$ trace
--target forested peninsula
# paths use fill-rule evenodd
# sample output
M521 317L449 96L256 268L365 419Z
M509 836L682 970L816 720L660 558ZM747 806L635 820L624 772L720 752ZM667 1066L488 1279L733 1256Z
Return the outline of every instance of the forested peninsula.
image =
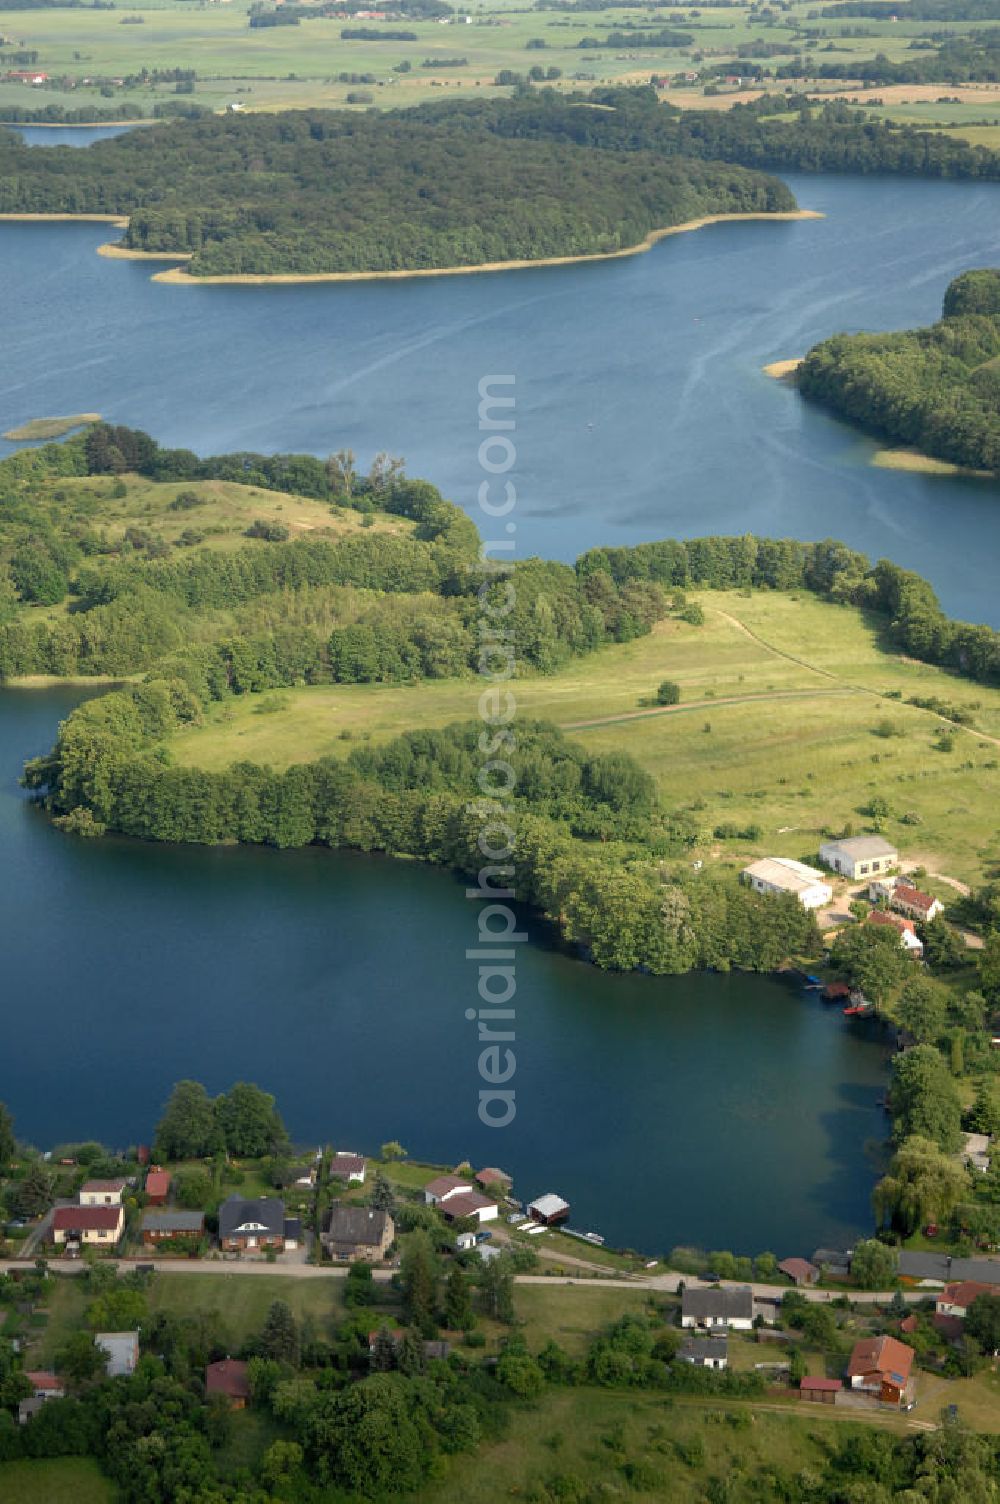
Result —
M363 114L323 111L231 115L165 123L79 148L26 146L12 133L0 130L0 214L119 214L130 219L122 245L129 250L188 257L184 278L390 273L614 254L640 246L655 232L718 215L791 213L797 205L789 189L770 173L779 170L888 172L995 179L1000 177L999 155L943 135L874 122L861 112L775 97L726 111L676 111L647 88L612 88L571 97L544 90L509 100L450 101L401 111Z
M145 839L334 846L415 856L468 872L478 871L480 820L468 810L481 726L467 723L416 732L281 770L242 761L216 773L176 763L170 739L212 706L283 686L409 682L468 676L474 706L481 582L478 537L469 517L383 455L364 476L345 452L324 461L309 456L236 454L201 460L189 451L163 449L145 434L98 423L78 438L13 455L0 468L0 673L129 676L133 681L83 705L68 718L51 753L28 765L27 779L62 825L80 835L115 830ZM817 954L815 920L793 899L760 896L722 868L695 872L688 858L698 816L666 801L653 777L626 753L585 749L556 727L524 719L517 728L518 895L549 917L563 936L601 966L666 973L706 967L772 970L790 955ZM530 559L514 566L516 605L511 622L521 673L547 676L575 658L646 635L671 611L684 614L683 586L799 591L869 607L901 649L990 684L1000 681L1000 633L948 621L926 582L883 561L877 566L840 544L711 537L591 551L571 566ZM234 495L255 520L225 526Z
M838 335L813 347L797 371L797 379L802 395L830 406L838 415L879 436L960 467L1000 474L1000 269L969 270L952 282L946 293L941 321L927 328L888 334Z

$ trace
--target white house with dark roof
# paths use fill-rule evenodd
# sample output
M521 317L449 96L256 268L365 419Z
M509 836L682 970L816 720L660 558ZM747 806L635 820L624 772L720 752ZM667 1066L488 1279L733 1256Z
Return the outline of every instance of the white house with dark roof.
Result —
M337 1151L332 1155L329 1170L330 1178L344 1180L349 1184L364 1184L366 1175L366 1162L364 1157L351 1151Z
M681 1325L685 1328L751 1330L753 1325L753 1298L751 1286L730 1287L716 1286L705 1288L688 1286L683 1292Z
M474 1217L479 1223L494 1220L499 1216L499 1207L496 1201L479 1193L465 1176L445 1175L434 1179L425 1186L425 1203L436 1207L448 1220L452 1221L467 1217Z
M723 1371L728 1365L728 1339L724 1336L711 1336L702 1338L689 1338L682 1344L677 1353L677 1359L691 1365Z

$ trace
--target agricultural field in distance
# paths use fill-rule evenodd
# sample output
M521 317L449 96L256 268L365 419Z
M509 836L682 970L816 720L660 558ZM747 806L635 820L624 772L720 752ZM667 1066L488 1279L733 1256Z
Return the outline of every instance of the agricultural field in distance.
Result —
M510 93L493 83L501 69L524 75L534 66L559 69L553 88L570 89L597 83L665 77L673 82L664 95L686 107L729 107L734 100L754 97L754 89L727 86L706 98L703 79L692 82L680 76L730 62L738 73L738 48L754 41L787 49L765 62L772 68L801 53L820 62L872 57L880 51L895 61L907 57L914 40L931 31L938 37L981 29L988 23L898 22L819 16L813 0L802 0L781 11L754 13L749 5L703 10L690 6L652 13L642 7L580 13L513 5L507 0L472 0L449 21L355 21L367 29L414 31L416 41L341 40L345 19L315 18L296 25L249 27L249 0L195 5L179 0L143 0L135 6L1 12L4 49L37 53L36 67L51 77L46 87L32 87L0 78L0 113L15 108L113 109L115 102L151 111L155 104L192 102L217 111L233 103L254 111L323 106L352 107L399 107L445 96L446 91ZM907 85L862 89L826 82L815 87L869 104L883 98L887 117L941 125L977 140L1000 127L1000 86ZM689 30L691 44L680 48L579 47L582 38L601 38L628 27ZM194 91L177 96L174 82L125 84L143 70L194 69Z
M853 608L777 593L700 592L706 623L700 628L670 618L648 636L574 661L553 677L525 677L516 683L519 716L551 720L592 751L626 750L657 778L666 807L693 809L701 833L696 856L737 862L767 852L814 859L823 829L868 828L866 810L873 797L885 798L891 811L884 828L908 858L965 882L977 882L1000 857L994 815L1000 792L1000 692L902 657L881 641L882 623ZM325 756L344 757L360 738L384 741L410 729L476 718L480 684L471 678L406 685L335 685L283 690L228 701L212 708L201 725L175 737L169 747L176 762L214 769L243 760L280 767ZM969 711L973 729L952 728L933 712L905 703L912 697L936 699ZM655 708L655 688L667 677L681 685L681 704L672 710Z

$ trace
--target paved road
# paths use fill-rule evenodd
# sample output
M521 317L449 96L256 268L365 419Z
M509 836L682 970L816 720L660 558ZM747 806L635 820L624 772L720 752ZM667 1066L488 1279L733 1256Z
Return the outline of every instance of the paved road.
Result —
M161 1259L117 1260L119 1270L127 1272L139 1264L152 1267L156 1273L183 1275L200 1274L227 1275L240 1277L273 1276L296 1278L346 1278L348 1271L345 1266L323 1266L301 1263L207 1259ZM677 1293L679 1285L707 1287L695 1278L677 1272L650 1276L606 1277L598 1276L586 1277L537 1274L515 1275L516 1284L636 1289L659 1293ZM807 1289L799 1291L807 1301L826 1305L844 1293L857 1304L889 1303L895 1292L843 1291ZM750 1283L755 1299L778 1300L790 1289L788 1285ZM74 1275L89 1267L80 1260L53 1260L50 1265L54 1272ZM0 1273L34 1268L32 1260L0 1260ZM903 1300L916 1304L932 1292L926 1290L902 1291ZM394 1273L393 1269L374 1269L373 1279L387 1283ZM740 1281L721 1281L721 1288L746 1288Z

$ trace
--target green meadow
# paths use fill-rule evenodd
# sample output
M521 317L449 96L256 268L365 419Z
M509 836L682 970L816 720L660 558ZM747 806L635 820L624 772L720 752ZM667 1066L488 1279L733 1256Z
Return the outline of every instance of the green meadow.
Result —
M195 69L195 92L181 97L216 111L234 103L254 110L348 106L348 95L367 89L371 101L351 101L359 107L400 107L442 97L444 91L495 91L493 80L502 68L524 74L533 64L562 70L556 88L696 70L707 62L739 65L738 48L755 40L783 49L768 65L780 64L798 54L821 61L872 57L877 51L899 61L930 24L823 17L823 41L808 36L803 28L816 26L816 6L801 0L774 14L753 12L749 4L704 11L693 5L652 14L641 6L580 14L510 5L504 0L474 0L445 25L435 21L354 22L370 29L414 31L416 41L342 40L345 19L315 18L296 25L250 28L247 0L195 6L180 0L144 0L139 4L100 11L87 8L4 12L3 35L11 45L38 53L36 66L56 82L42 89L0 79L0 112L17 107L113 108L115 102L151 109L176 98L173 82L124 86L123 80L143 70ZM578 47L582 37L604 39L612 29L675 27L681 21L690 32L690 43L680 48ZM955 124L954 108L932 102L920 104L928 123ZM672 96L691 108L706 104L700 83ZM971 23L933 23L935 35L972 30ZM373 75L373 84L340 82L340 73ZM984 110L969 106L963 113L981 121ZM706 102L727 106L737 93ZM939 86L934 95L953 95L953 87ZM461 66L442 66L442 60L465 59ZM409 71L395 72L400 63L410 63ZM545 43L529 50L528 41Z
M884 827L908 858L959 880L976 882L1000 855L994 816L1000 789L1000 693L903 657L883 641L884 623L850 607L776 593L702 592L706 623L699 628L674 619L660 623L650 636L576 660L552 677L523 677L515 685L519 716L552 720L593 751L626 750L656 777L666 806L694 809L701 832L697 856L733 862L766 853L813 857L824 831L869 825L865 812L873 796L886 799L890 813ZM274 691L213 706L200 725L173 738L169 751L177 762L216 770L240 760L280 767L325 756L344 757L358 740L385 741L410 729L476 718L480 683L472 678L405 685L336 685ZM932 711L905 703L914 696L960 707L973 719L971 728L953 728ZM667 677L681 685L681 703L664 711L655 706L655 688ZM759 839L715 835L721 827L760 827Z

